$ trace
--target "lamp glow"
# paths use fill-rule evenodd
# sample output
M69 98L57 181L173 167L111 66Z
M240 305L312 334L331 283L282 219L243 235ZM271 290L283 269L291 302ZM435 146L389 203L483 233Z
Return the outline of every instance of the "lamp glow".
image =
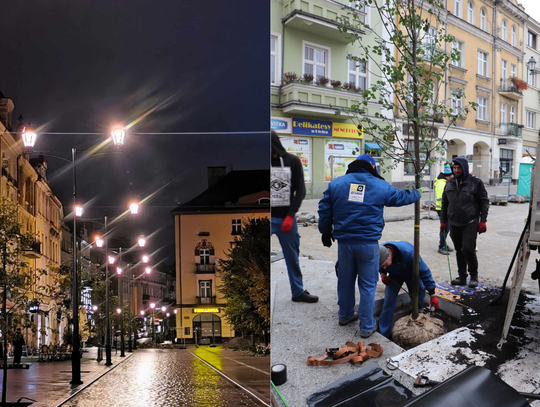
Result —
M150 308L154 309L156 306L156 304L154 303L150 303Z
M111 263L111 265L115 263L116 262L116 258L112 256L108 256L108 261L110 265Z
M92 309L94 312L98 310L98 306L97 305L93 305L92 308Z
M139 209L139 205L136 203L131 203L129 206L129 208L131 215L135 215L137 214Z
M116 311L118 314L121 314L121 309L119 308L117 308Z
M125 136L126 134L124 129L119 128L115 128L111 133L111 137L113 141L114 145L119 146L123 145L125 140Z
M79 205L76 205L74 209L75 209L75 214L77 217L81 217L83 213L83 207Z
M146 243L146 240L144 236L140 236L138 240L138 243L139 247L144 247Z
M22 133L22 138L24 146L27 148L33 148L37 139L37 135L30 126L25 126Z
M149 260L149 256L147 255L143 255L142 258L142 262L146 264L146 262L147 264Z
M103 247L104 243L104 241L100 236L96 236L95 241L97 247L99 248Z
M150 267L146 267L145 269L145 273L147 274L151 274L152 270Z
M178 312L178 311L176 308L174 311L174 314L177 314Z
M143 310L141 310L140 313L141 316L144 316L145 315L145 311Z
M163 306L161 309L162 312L165 312L167 309L167 307Z
M123 271L122 268L118 267L116 269L116 273L119 275L121 275Z

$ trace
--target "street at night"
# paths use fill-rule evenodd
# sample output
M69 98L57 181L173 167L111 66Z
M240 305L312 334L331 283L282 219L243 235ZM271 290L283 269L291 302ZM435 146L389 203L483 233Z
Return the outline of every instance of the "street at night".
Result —
M141 350L101 379L84 390L68 401L62 406L94 406L98 405L109 406L216 406L246 406L269 405L269 357L252 357L218 347L213 348L201 347L189 347L185 350L165 349L157 349Z

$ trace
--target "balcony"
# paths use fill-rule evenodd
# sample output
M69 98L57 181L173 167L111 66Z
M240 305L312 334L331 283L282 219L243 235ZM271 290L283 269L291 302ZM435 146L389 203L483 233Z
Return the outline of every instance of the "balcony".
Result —
M524 126L516 123L500 123L500 131L502 136L521 138L522 136L522 130Z
M418 50L417 57L421 59L424 66L428 69L435 72L442 72L443 68L441 64L443 61L442 55L446 53L443 49L431 43L424 43L420 45L420 49Z
M335 112L342 108L349 108L353 105L364 100L362 92L357 92L340 89L335 89L330 86L319 86L312 84L306 84L296 81L284 85L281 90L281 107L283 112L292 115L312 114L315 109L318 116L330 119L336 119ZM273 86L271 94L271 102L276 105L279 103L279 89ZM341 79L339 78L330 78L333 79Z
M215 305L216 303L216 296L204 297L197 296L197 304L200 305Z
M352 9L341 6L335 6L323 3L308 2L304 1L300 2L296 1L284 5L284 12L285 16L282 20L287 28L291 28L299 30L331 40L346 44L350 43L350 33L363 34L365 32L349 26L348 29L349 33L341 33L338 28L340 23L345 24L350 21L354 21L354 25L358 25L357 21L365 21L365 13L357 11L358 18L355 22L352 16L347 15L348 12L353 12ZM300 7L301 9L295 8Z
M43 257L42 256L41 247L41 242L40 242L36 240L31 242L30 241L29 245L24 248L23 251L25 257L34 259Z
M515 84L518 83L510 79L501 79L501 84L498 91L500 95L507 97L514 100L519 100L523 98L523 93L522 89Z
M215 272L215 264L195 264L196 266L196 271L195 269L196 274L214 274Z

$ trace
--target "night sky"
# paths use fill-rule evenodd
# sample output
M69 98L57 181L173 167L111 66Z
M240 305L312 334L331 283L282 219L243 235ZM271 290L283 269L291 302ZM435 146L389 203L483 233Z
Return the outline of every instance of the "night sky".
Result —
M179 204L187 202L207 188L207 166L226 166L237 170L269 168L269 2L248 0L221 1L123 0L19 0L3 5L0 17L0 91L15 102L14 126L20 114L36 127L39 137L33 152L46 151L51 186L64 205L64 211L67 216L72 208L70 163L47 156L52 154L69 158L71 147L78 149L77 182L78 201L85 204L85 218L108 216L110 220L124 211L130 199L140 200L155 192L142 209L138 218L118 223L118 227L137 235L142 233L148 236L158 230L149 243L151 252L162 248L156 256L172 263L174 254L173 222L170 211ZM104 143L114 122L129 126L126 144L118 154L111 142ZM99 154L83 161L84 151L99 145ZM205 133L244 132L248 134L206 134ZM165 133L194 132L191 136Z

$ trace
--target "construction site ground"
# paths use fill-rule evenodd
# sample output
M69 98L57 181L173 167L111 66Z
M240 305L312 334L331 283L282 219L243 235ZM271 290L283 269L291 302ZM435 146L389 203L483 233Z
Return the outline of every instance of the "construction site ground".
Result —
M306 364L308 356L322 356L328 347L339 347L348 341L357 342L362 340L357 322L339 327L337 314L338 310L334 264L337 258L337 242L330 248L323 247L316 223L299 227L301 256L300 261L306 289L320 298L316 304L292 303L286 268L276 236L272 236L272 364L281 363L287 365L287 382L277 388L289 406L305 406L307 397L336 380L371 364L378 364L416 394L427 390L413 388L414 378L419 374L427 374L431 380L444 381L470 364L486 365L508 384L521 392L540 393L540 379L535 378L536 367L540 361L540 316L537 312L540 308L538 283L530 277L540 256L537 251L531 254L522 289L530 294L522 306L523 313L520 330L511 329L512 345L520 348L505 363L485 362L501 356L493 355L496 342L484 352L474 345L475 339L489 328L496 331L499 327L502 335L504 318L489 322L485 312L475 320L475 310L465 307L468 320L477 322L450 332L443 339L406 351L376 332L366 341L380 344L384 350L382 357L369 359L362 365L342 364L333 366L311 367ZM528 211L528 204L509 203L505 206L492 205L488 216L487 233L480 235L477 242L480 286L475 300L488 302L501 286L520 238ZM463 293L467 298L470 291L454 292L449 284L450 276L455 277L457 273L455 251L447 257L438 253L439 222L435 211L423 210L420 226L420 255L430 269L438 287L437 291L441 299L441 308L455 313ZM385 226L380 243L396 240L414 241L412 215L414 211L412 206L385 209ZM318 200L305 200L298 214L317 216ZM376 295L376 313L381 310L385 286L379 282ZM487 187L488 194L505 194L507 187ZM526 342L516 342L512 335L527 338ZM499 304L500 313L504 314L506 303ZM400 298L406 303L409 297L404 294ZM425 191L423 200L430 199ZM517 190L513 185L511 193Z

